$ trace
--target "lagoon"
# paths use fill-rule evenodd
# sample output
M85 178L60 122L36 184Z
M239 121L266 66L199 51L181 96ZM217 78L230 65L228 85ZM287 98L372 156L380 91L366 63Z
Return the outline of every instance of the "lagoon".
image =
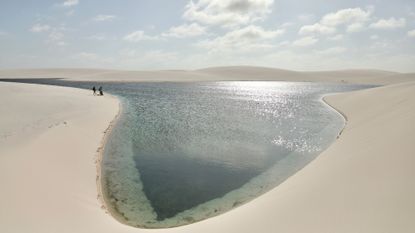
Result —
M105 90L121 99L122 112L106 143L102 163L102 184L105 201L112 215L120 221L131 226L146 228L165 228L188 224L221 214L248 202L275 187L311 161L334 141L345 124L343 117L320 100L324 94L362 89L370 86L319 83L263 82L205 82L183 83L115 83L72 82L59 80L30 80L29 82L89 88L102 85Z

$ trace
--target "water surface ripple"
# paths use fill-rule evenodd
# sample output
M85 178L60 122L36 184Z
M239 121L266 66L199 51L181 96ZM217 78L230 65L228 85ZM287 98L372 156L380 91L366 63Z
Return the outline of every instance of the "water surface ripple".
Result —
M146 228L161 228L178 226L202 220L225 212L251 200L278 185L312 160L334 140L344 125L344 118L321 101L322 94L355 90L370 87L359 85L312 83L268 82L145 83L110 83L72 82L57 80L32 80L32 82L88 88L103 85L104 90L118 96L122 103L122 113L111 134L105 147L102 168L102 180L103 192L107 205L115 218L129 225Z
M357 89L361 86L322 84L278 82L217 82L213 83L161 83L121 84L119 94L123 100L123 111L122 116L115 128L106 147L103 166L104 184L107 200L123 222L135 226L153 228L177 226L194 222L225 212L252 199L274 187L309 162L333 141L343 126L343 117L322 103L321 96L326 93Z

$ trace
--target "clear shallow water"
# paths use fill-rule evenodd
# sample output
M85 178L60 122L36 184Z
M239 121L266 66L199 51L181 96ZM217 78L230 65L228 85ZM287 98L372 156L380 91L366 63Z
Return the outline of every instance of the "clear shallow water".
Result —
M368 86L303 83L273 82L216 82L214 83L105 83L104 89L120 97L122 101L122 113L107 142L104 153L102 170L104 193L106 201L113 213L120 221L133 226L152 228L172 227L187 224L220 214L249 201L276 186L312 160L334 140L343 126L344 119L320 100L322 94L360 89ZM66 85L90 88L95 83L87 83L63 82ZM63 81L49 80L49 83L62 84Z

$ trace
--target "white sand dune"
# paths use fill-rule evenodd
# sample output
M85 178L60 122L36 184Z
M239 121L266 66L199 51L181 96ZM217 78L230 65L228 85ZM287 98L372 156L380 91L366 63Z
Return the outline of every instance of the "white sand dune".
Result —
M350 83L373 84L377 84L381 85L415 80L415 73L406 74L386 71L372 70L354 70L332 71L310 72L300 72L270 68L241 66L235 66L233 67L216 67L192 71L180 70L148 71L131 71L111 70L77 69L53 69L21 70L0 70L0 79L15 78L59 78L83 81L138 81L155 82L172 81L176 82L195 81L227 81L236 80L241 81L245 80L268 81L301 81L324 82Z
M404 74L393 72L377 70L348 70L330 71L308 72L300 72L270 68L254 67L239 67L217 67L198 70L197 72L208 74L215 77L220 77L226 80L254 80L277 81L289 81L322 82L352 83L371 84L377 84L381 85L386 84L415 80L415 74ZM396 78L388 78L393 75Z
M415 81L326 97L328 102L347 116L348 120L347 126L338 140L306 167L269 192L238 208L222 215L197 223L182 227L158 230L142 230L123 225L115 220L102 209L97 197L95 156L105 130L118 111L118 102L112 97L93 97L89 91L68 88L23 84L0 83L0 180L2 187L0 194L0 232L89 232L238 232L363 232L367 233L398 232L415 232L415 181L415 143ZM333 76L347 78L350 82L381 83L394 83L413 80L413 75L382 72L371 76L366 73L358 80L343 73L356 71L297 74L304 81L323 81ZM99 77L106 80L113 71L69 70L72 78ZM205 77L229 77L233 73L232 69L216 68L194 71ZM62 70L50 73L46 70L38 77L63 75ZM259 72L245 67L245 77L251 77ZM266 73L275 73L273 69L257 75L263 80ZM126 76L138 81L136 73L132 72ZM17 72L12 76L31 76L32 72L25 74ZM163 75L183 71L160 71ZM0 77L11 76L2 71ZM296 78L287 78L290 82ZM291 71L281 71L287 74Z
M1 186L0 199L0 232L85 232L86 226L94 223L96 216L107 218L97 199L95 154L103 136L103 132L118 111L118 100L108 97L104 98L96 97L84 90L59 87L23 84L0 83L0 135L10 135L0 138L0 182Z

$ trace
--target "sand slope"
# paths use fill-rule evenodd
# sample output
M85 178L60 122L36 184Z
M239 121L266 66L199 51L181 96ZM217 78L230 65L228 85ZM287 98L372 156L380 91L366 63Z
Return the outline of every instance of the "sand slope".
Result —
M83 81L139 81L156 82L169 81L174 82L197 81L228 81L233 80L280 81L300 81L350 83L373 84L377 84L382 85L410 81L415 81L415 74L403 74L394 72L374 70L352 70L332 71L310 72L301 72L261 67L239 66L232 66L228 67L216 67L197 70L175 70L153 71L132 71L110 70L84 69L55 69L15 70L0 70L0 79L7 78L60 78Z
M0 83L0 135L8 133L9 137L0 138L0 182L1 186L0 199L0 232L45 232L85 232L86 226L93 224L97 216L107 217L101 209L97 197L95 156L105 129L118 111L118 100L108 97L95 97L88 91L77 89L24 84Z
M7 143L0 150L0 182L2 186L0 197L0 232L121 232L275 232L317 232L363 232L367 233L398 232L415 232L415 203L412 199L415 195L415 143L415 82L411 82L327 97L328 102L348 116L348 123L339 140L307 166L276 188L247 204L223 215L194 224L177 228L152 231L132 228L119 223L101 209L95 184L96 174L94 158L104 131L117 111L117 101L110 98L95 98L87 91L66 88L0 83L0 99L7 97L10 102L0 102L1 122L6 119L8 123L0 126L6 128L19 136L18 129L23 125L36 125L30 116L40 116L46 111L47 115L33 119L43 119L46 123L67 121L66 125L36 129L34 135L24 139L18 147ZM22 119L12 117L15 115L27 116ZM60 109L64 103L66 109Z

